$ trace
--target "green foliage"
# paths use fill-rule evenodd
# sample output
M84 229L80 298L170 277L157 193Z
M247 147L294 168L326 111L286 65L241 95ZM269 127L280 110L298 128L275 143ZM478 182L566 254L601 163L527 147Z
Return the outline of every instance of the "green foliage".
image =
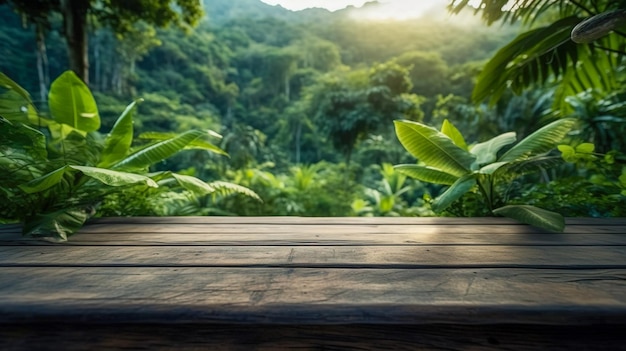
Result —
M504 196L498 192L498 187L527 172L531 168L550 165L553 159L544 155L562 140L574 125L574 119L561 119L547 125L528 136L501 154L502 149L516 141L515 133L505 133L483 143L477 144L467 149L463 148L464 140L457 129L448 122L444 122L442 132L417 122L405 121L395 121L396 132L400 141L407 150L423 164L395 166L398 171L421 180L451 185L432 202L432 209L437 212L443 211L464 195L477 187L490 214L508 216L529 224L552 230L563 230L562 216L533 206L507 205Z
M370 134L384 130L385 121L395 118L415 118L415 111L419 109L419 99L412 99L409 93L411 86L407 69L392 62L375 66L369 70L335 72L327 76L316 85L306 92L307 108L319 129L332 143L335 148L344 155L347 164L349 162L353 151L357 143L367 138Z
M378 168L381 178L375 182L373 187L365 187L363 190L363 198L357 198L352 203L352 211L359 216L428 216L433 214L420 198L415 201L417 206L409 206L409 202L414 198L415 194L411 194L420 187L413 185L404 173L396 171L392 165L388 163L384 163Z
M334 12L312 11L293 12L252 0L210 0L203 4L209 18L190 31L179 28L154 28L150 20L134 22L136 15L116 16L115 9L104 7L102 13L91 13L89 25L90 88L94 90L102 129L111 133L86 132L57 122L46 106L45 93L36 106L48 119L40 119L36 109L26 104L27 113L22 112L24 98L12 88L0 97L0 114L13 124L2 124L1 138L19 140L11 145L12 155L29 155L27 159L11 158L12 170L29 181L59 169L60 182L44 192L73 186L75 179L86 180L94 199L99 199L98 215L252 214L335 215L433 215L429 196L437 197L442 189L457 182L458 177L424 164L411 164L402 170L419 179L441 185L404 181L412 189L395 198L391 178L388 185L378 166L386 162L409 164L412 159L392 133L391 119L407 119L437 126L448 119L443 131L461 150L483 149L468 167L495 162L500 145L511 138L506 136L490 141L490 137L514 129L519 139L557 117L551 107L555 95L549 90L524 91L519 97L505 90L496 106L470 104L469 98L482 62L518 34L518 26L484 27L469 12L447 21L435 15L413 21L359 21L359 8ZM44 34L48 62L37 52L36 25L26 12L15 17L9 5L0 6L0 68L33 92L48 84L44 72L55 77L67 68L63 20L58 14L45 18L50 23ZM593 142L598 152L622 149L621 95L608 96L601 89L566 100L568 109L583 121L579 142ZM69 165L110 169L135 153L156 158L151 148L156 145L180 146L172 140L185 133L184 140L192 140L199 130L215 129L225 136L219 141L207 133L184 146L184 151L152 165L148 174L145 161L138 172L159 184L158 189L139 182L102 195L94 189L109 187ZM230 193L203 194L208 187L172 177L171 171L205 180L227 179L251 185L265 201ZM485 215L491 213L477 185L440 213L446 215ZM534 166L555 161L537 158L514 169L525 175ZM42 5L42 14L56 13L57 0ZM561 56L541 56L541 64L560 64ZM0 184L0 195L18 189L20 184ZM504 200L515 200L508 188L499 187ZM42 78L25 67L35 67L41 61ZM147 1L135 8L166 5ZM125 118L117 117L134 98ZM29 127L12 128L17 118ZM558 83L559 77L549 76L546 84ZM550 24L540 19L533 29ZM538 183L532 173L524 181ZM350 160L350 167L333 163ZM220 157L223 148L231 158ZM34 165L51 162L45 169ZM616 36L611 34L595 44ZM468 146L465 140L480 143ZM526 64L521 57L515 64ZM117 9L128 5L112 4Z
M566 102L570 107L572 111L572 115L581 121L581 132L580 139L591 142L597 147L599 153L606 153L612 150L622 150L626 149L626 144L623 137L626 133L626 103L624 100L626 93L623 87L608 94L604 94L596 90L589 90L579 94L567 98Z
M227 176L232 182L243 185L257 193L263 199L262 203L246 198L231 196L218 199L219 207L229 214L256 216L266 215L315 216L347 216L352 214L351 205L356 195L358 186L352 179L345 165L333 164L325 162L321 162L316 164L307 166L293 166L284 173L270 172L272 164L264 164L254 168L242 169L228 172Z
M49 103L54 121L37 116L37 124L28 125L32 103L27 93L5 76L0 76L3 89L17 93L22 99L21 106L15 105L18 111L23 111L23 116L16 116L10 113L1 115L0 126L4 136L0 145L0 162L3 166L0 175L2 182L2 215L2 221L17 220L23 222L25 235L65 240L82 226L89 217L94 214L99 203L112 194L123 192L129 188L158 188L160 184L175 183L172 188L180 187L201 196L224 191L241 193L259 199L254 193L241 187L222 182L206 183L196 178L169 172L147 173L149 166L161 161L190 146L224 154L220 149L206 141L198 142L201 137L208 136L207 132L193 130L177 135L159 136L158 141L136 149L132 147L133 128L132 118L138 102L131 103L119 118L104 140L95 133L97 110L94 99L89 90L79 78L70 71L59 77L51 86ZM48 127L49 136L34 128L39 125ZM12 98L6 106L10 106L17 101Z
M490 24L498 20L514 22L519 19L529 26L546 18L552 23L531 29L519 35L507 45L498 51L485 66L479 77L473 93L473 100L479 102L487 98L493 103L498 100L506 90L510 88L517 93L526 88L541 85L553 85L557 86L555 106L563 112L571 112L565 98L590 89L595 89L610 92L619 86L617 76L622 64L624 37L620 31L610 34L623 20L623 12L619 12L620 21L614 21L606 16L588 23L585 31L602 33L594 36L590 44L579 44L574 40L579 34L575 29L586 18L601 14L618 13L613 11L624 7L619 1L599 2L590 0L575 2L563 0L555 1L518 0L510 11L504 10L501 2L484 0L477 8L482 14L483 18ZM449 7L453 12L458 12L468 5L468 1L452 0Z

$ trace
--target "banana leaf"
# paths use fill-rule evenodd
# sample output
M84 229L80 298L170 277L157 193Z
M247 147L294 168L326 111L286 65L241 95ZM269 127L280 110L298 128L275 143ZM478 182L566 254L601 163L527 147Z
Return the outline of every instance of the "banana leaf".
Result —
M458 177L434 168L430 167L413 164L403 164L394 166L395 170L399 173L409 176L420 181L438 184L451 185L458 179Z
M449 137L453 141L455 145L467 151L468 147L464 138L460 131L447 119L445 119L442 125L441 132Z
M196 139L185 147L185 149L202 149L226 156L230 156L225 151L213 144L204 140L200 139ZM139 139L163 140L167 140L173 138L178 134L174 133L147 132L146 132L139 135ZM206 132L206 135L219 138L222 136L210 130Z
M161 141L150 146L139 150L135 152L111 166L112 169L121 170L145 170L151 165L159 162L170 157L180 151L199 138L206 134L205 132L197 130L191 130L175 136L176 137Z
M460 178L446 190L443 194L439 196L433 201L432 206L433 211L438 212L442 211L454 202L460 198L472 188L476 183L476 174L469 174Z
M456 145L449 137L435 129L419 123L411 121L395 121L396 133L400 141L407 151L419 160L423 162L428 166L435 168L455 176L462 176L470 172L470 168L476 158L468 152Z
M72 71L66 71L53 82L50 89L48 105L53 119L59 123L66 124L76 129L86 132L97 131L100 127L100 119L96 103L94 98L86 84Z
M19 185L20 189L27 193L35 193L44 191L60 183L66 174L71 174L77 171L102 183L111 186L121 186L140 183L144 183L151 187L159 187L153 180L146 176L132 173L123 172L100 168L83 166L67 165L33 180L27 183Z
M26 236L41 238L49 238L55 241L67 241L68 237L73 234L81 228L89 217L89 213L85 209L79 208L64 209L50 213L40 214L25 219L22 232Z
M547 152L557 146L557 145L567 134L571 130L577 121L571 118L564 118L553 122L541 128L525 138L506 152L498 161L505 162L511 162L516 161L528 156Z
M112 129L105 139L105 145L101 155L100 167L107 167L123 159L128 155L133 139L133 116L136 110L137 105L141 100L136 100L127 106L124 112L120 115Z
M516 140L516 132L508 132L495 137L485 142L474 145L469 151L477 157L476 164L480 166L488 164L497 161L497 154L502 148L515 142Z
M557 213L539 208L534 206L526 205L509 205L493 210L494 214L504 216L515 219L523 223L556 232L563 232L565 225L565 221L562 215Z

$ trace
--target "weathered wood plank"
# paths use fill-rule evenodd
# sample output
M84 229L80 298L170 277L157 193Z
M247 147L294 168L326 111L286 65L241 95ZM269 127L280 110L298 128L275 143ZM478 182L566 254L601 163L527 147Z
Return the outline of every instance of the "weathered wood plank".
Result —
M256 268L253 272L245 268L101 268L2 268L3 285L0 289L0 323L103 323L120 322L137 323L164 322L189 323L336 324L414 324L447 323L460 324L525 323L572 325L601 323L610 324L626 324L626 296L624 285L626 270L572 270L432 269L392 270L358 269L306 269Z
M341 224L352 225L372 224L379 225L448 225L452 224L459 225L471 224L480 225L491 225L500 224L525 226L513 219L498 217L373 217L298 217L294 216L258 217L231 217L209 216L205 217L193 216L184 217L120 217L94 218L90 222L96 224L111 224L115 223L128 224L140 224L144 223L153 224L202 224L206 223L223 224L252 224L307 225L311 224L316 225ZM626 218L566 218L566 224L571 225L578 225L578 224L599 226L608 225L626 225Z
M232 224L241 225L245 224L290 225L419 225L499 225L526 226L509 218L495 217L388 217L298 217L294 216L256 217L183 216L177 217L116 217L94 218L89 221L90 224ZM626 225L626 218L566 218L566 225L617 226ZM15 230L21 227L17 224L0 225L1 230L10 229Z
M316 234L328 232L371 234L402 233L416 233L435 234L439 233L460 234L494 233L503 234L527 234L548 233L543 230L526 225L486 224L449 224L445 225L425 224L335 224L250 224L182 223L136 223L102 224L95 223L87 225L81 229L80 233L111 233L113 227L116 233L171 233L175 234L188 233L239 233L262 234L287 233L307 233ZM616 225L606 225L600 226L579 224L566 227L563 234L614 233L626 234L624 226Z
M568 247L538 246L336 246L168 246L142 247L62 246L10 246L0 248L0 267L21 266L146 266L173 267L248 267L261 266L284 267L351 267L355 268L372 267L376 268L463 267L592 268L626 268L626 246L572 246Z
M303 233L310 235L316 235L325 233L362 234L378 234L383 235L391 233L400 234L535 234L540 233L549 235L554 233L548 233L542 230L528 226L494 225L420 225L334 225L330 224L322 225L269 225L265 224L253 225L209 224L119 224L112 225L106 224L92 224L83 227L79 233L146 233L155 234L160 233L183 234L197 233L210 234L220 233L245 234L280 234ZM563 234L626 234L624 226L594 226L576 225L567 227Z
M561 351L584 350L626 350L626 340L622 326L562 326L496 325L465 326L453 325L423 325L417 326L395 325L311 325L255 326L200 324L189 325L135 324L90 324L89 333L85 333L85 324L71 324L63 323L56 325L39 324L31 325L3 325L0 329L0 349L7 351L16 350L66 351L83 350L222 350L246 351L255 350L403 350L407 351L424 350L484 350L488 351L513 350L546 350Z
M112 246L179 246L183 245L192 246L261 246L324 245L341 246L362 245L375 246L398 245L416 246L427 245L479 245L483 246L494 245L523 246L626 246L626 234L504 234L485 234L481 233L467 234L392 233L366 234L344 233L345 232L301 233L295 231L290 233L272 233L260 234L238 233L196 233L192 234L162 233L80 233L71 237L69 241L62 245L95 246L99 245ZM0 234L0 246L15 245L51 245L49 242L22 237L21 234Z

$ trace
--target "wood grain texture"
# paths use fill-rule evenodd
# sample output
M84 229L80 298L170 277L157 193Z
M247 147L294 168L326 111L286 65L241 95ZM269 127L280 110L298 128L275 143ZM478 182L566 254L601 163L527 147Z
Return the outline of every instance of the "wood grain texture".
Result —
M356 245L379 246L399 245L406 246L438 245L453 246L494 246L498 245L519 246L626 246L626 235L622 234L545 234L492 234L488 233L460 234L443 233L439 234L409 233L402 234L391 232L376 234L358 234L339 231L335 232L311 233L295 231L291 233L267 233L261 234L239 233L199 233L191 234L169 233L97 233L82 232L72 237L69 242L63 243L63 246L289 246L293 245L304 246L324 245L329 246L349 246ZM24 238L17 234L0 234L0 246L51 245L49 242Z
M65 349L194 349L257 350L295 349L328 350L358 349L519 350L626 349L626 238L626 219L568 219L565 233L549 233L502 218L369 218L193 217L159 218L98 218L63 245L21 238L19 225L0 225L0 350Z
M393 270L361 269L211 268L28 268L8 267L2 269L3 288L0 292L0 323L22 323L46 320L50 322L87 322L111 320L141 322L175 321L182 322L226 322L278 324L283 323L375 323L418 324L438 322L468 324L495 322L560 324L626 323L626 296L623 289L626 278L626 270L536 270L518 269L511 272L500 269L399 269Z
M126 224L130 223L139 224L192 224L196 223L231 224L239 225L246 224L299 225L322 225L335 224L358 225L368 224L381 225L394 225L398 224L409 225L426 225L430 224L447 226L452 225L488 225L501 224L526 227L527 226L509 218L497 217L297 217L293 216L289 217L221 217L217 216L207 217L190 216L186 217L120 217L94 218L90 222L94 224ZM626 218L566 218L566 225L591 225L595 226L616 225L621 226L626 225Z
M29 266L112 267L154 266L163 267L304 267L327 268L423 268L427 267L438 268L600 268L626 268L626 246L467 246L354 246L168 246L140 247L72 246L38 246L0 247L0 267Z

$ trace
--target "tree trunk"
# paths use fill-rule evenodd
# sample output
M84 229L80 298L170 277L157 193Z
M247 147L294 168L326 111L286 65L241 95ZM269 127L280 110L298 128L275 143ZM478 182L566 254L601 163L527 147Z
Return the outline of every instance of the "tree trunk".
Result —
M89 84L89 68L87 46L87 13L91 2L87 0L61 0L61 10L64 20L64 32L67 43L68 54L70 67L86 84Z
M295 156L296 160L296 164L300 164L301 160L301 142L302 126L302 122L300 121L299 120L296 128L295 143L295 148L296 154Z
M39 81L40 91L40 98L43 105L47 101L48 89L46 88L50 85L49 74L49 68L46 45L45 42L45 29L43 25L37 22L36 27L36 36L37 50L36 54L37 62L37 68Z
M102 81L102 66L101 53L102 39L100 35L96 34L94 38L95 42L93 54L93 61L95 65L94 71L95 75L93 84L96 90L104 91Z

